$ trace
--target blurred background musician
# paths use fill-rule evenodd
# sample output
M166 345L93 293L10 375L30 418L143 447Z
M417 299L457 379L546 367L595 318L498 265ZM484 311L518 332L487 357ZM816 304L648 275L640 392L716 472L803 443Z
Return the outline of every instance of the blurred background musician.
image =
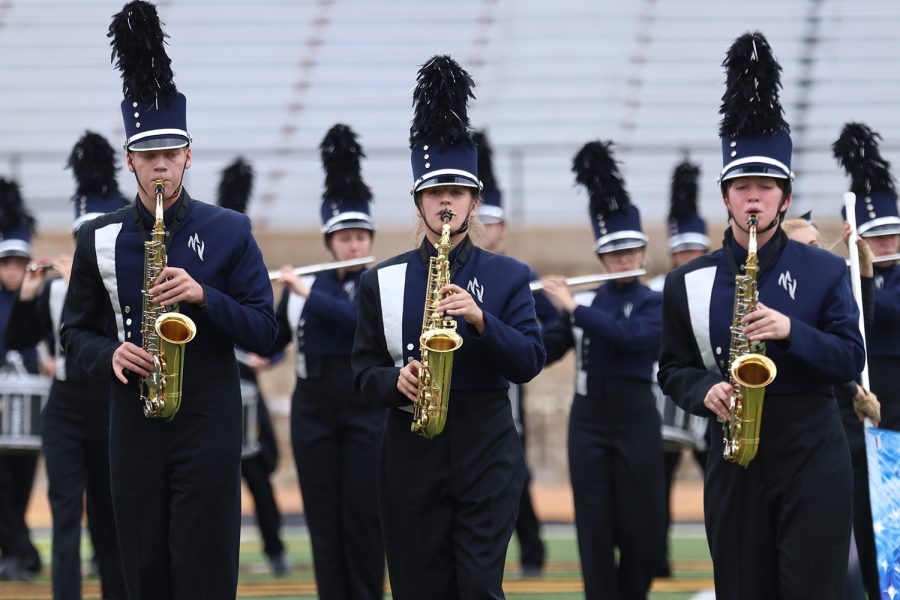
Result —
M662 550L655 577L670 577L672 573L670 564L668 535L671 522L671 491L675 473L685 449L689 449L701 470L705 469L708 447L708 419L688 413L662 393L656 380L657 363L654 368L653 388L661 418L664 455L664 494L665 508L661 542ZM668 226L668 251L673 269L685 264L709 251L710 244L705 221L697 211L699 167L686 159L675 167L672 177ZM662 292L666 275L662 274L648 281L647 286L654 291Z
M847 123L833 145L834 155L851 179L849 190L856 195L855 214L858 234L875 258L900 252L900 224L894 178L889 163L882 155L879 148L880 135L863 123ZM880 405L880 428L900 432L900 383L896 380L900 369L900 270L895 261L874 262L874 307L870 322L866 322L866 348L870 386ZM854 530L865 586L870 598L881 595L873 529L863 426L856 416L850 397L858 402L858 394L866 391L860 386L856 395L850 396L846 389L838 389L838 395L854 465ZM861 275L864 253L860 251ZM863 278L863 293L867 289ZM842 212L846 220L845 208Z
M281 534L282 518L270 479L277 466L279 457L275 433L265 399L262 395L257 384L257 374L266 370L283 358L283 351L270 356L265 356L245 350L236 345L235 352L243 386L247 386L255 392L256 431L248 433L255 436L259 449L251 455L241 457L241 474L253 498L255 518L263 541L263 549L273 573L277 576L283 576L287 574L291 566ZM218 192L218 206L246 215L253 184L254 174L251 165L239 157L222 171ZM245 422L245 437L248 435Z
M55 600L80 599L82 562L80 553L83 513L87 507L103 597L111 600L127 598L112 506L109 466L109 412L110 393L108 380L86 372L62 352L59 334L63 307L71 266L71 255L59 255L48 263L59 276L48 280L48 269L36 268L27 272L18 298L13 307L6 333L6 342L10 347L27 348L46 338L53 339L54 378L42 417L42 449L45 457L52 522L52 586ZM126 206L116 182L115 152L104 136L87 131L73 146L67 163L75 178L73 236L87 221Z
M546 295L566 315L544 333L549 363L560 359L573 347L576 353L576 384L569 425L568 450L579 552L587 599L647 597L657 563L664 508L663 487L663 456L660 418L651 386L653 367L659 348L661 295L632 277L617 279L588 292L571 293L562 277L544 277ZM573 171L589 197L589 216L595 239L594 251L610 274L642 268L648 237L642 232L639 209L631 202L612 151L612 142L593 141L584 145L573 159Z
M533 506L530 490L531 474L527 464L526 422L525 385L510 384L509 393L514 423L526 458L526 477L516 520L515 531L520 546L520 576L525 577L538 577L542 575L546 558L545 545L540 536L540 523ZM478 154L478 174L483 186L477 214L483 227L482 246L485 250L499 254L505 254L505 239L507 231L507 220L503 205L503 195L498 185L493 168L493 153L486 131L475 131L472 135ZM542 327L547 327L559 319L559 313L542 291L534 292L536 314ZM532 281L538 279L537 274L531 270Z
M376 502L379 445L384 425L385 411L367 404L353 387L350 357L357 320L360 280L366 267L347 267L298 278L291 265L285 265L280 280L285 286L277 310L279 333L276 348L283 348L293 340L296 351L296 382L291 409L291 440L311 543L319 597L326 600L383 598L384 591L384 547ZM365 156L354 131L346 125L336 124L326 133L320 145L325 181L320 210L325 245L336 262L371 255L375 226L370 210L371 192L362 177L360 160Z
M0 450L0 580L28 580L41 571L41 558L30 537L25 515L33 484L38 458L38 452L10 453ZM25 206L17 182L0 178L0 330L5 330L15 299L24 279L32 251L31 240L35 230L35 220ZM38 356L34 345L18 353L14 360L21 361L29 373L38 373ZM8 353L4 341L0 346L0 366L7 366Z

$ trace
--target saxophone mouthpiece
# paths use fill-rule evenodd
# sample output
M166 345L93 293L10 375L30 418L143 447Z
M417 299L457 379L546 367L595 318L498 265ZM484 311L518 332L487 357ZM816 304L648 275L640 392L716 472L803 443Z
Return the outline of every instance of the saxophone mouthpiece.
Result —
M165 180L163 179L153 180L154 187L155 189L155 193L160 194L164 193L164 188Z
M449 222L455 214L449 209L445 209L440 212L440 217L443 222Z

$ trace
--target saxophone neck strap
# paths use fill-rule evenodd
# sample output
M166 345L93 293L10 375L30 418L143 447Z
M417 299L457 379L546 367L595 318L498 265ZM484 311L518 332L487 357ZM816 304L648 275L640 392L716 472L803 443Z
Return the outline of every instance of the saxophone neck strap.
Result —
M452 280L458 270L467 260L474 246L470 238L467 234L450 253L450 279ZM430 258L436 255L434 245L425 237L419 248L419 255L424 264L428 265Z
M186 191L182 189L181 194L173 209L174 213L172 221L166 229L167 232L165 245L168 250L175 233L180 227L186 218L190 203L190 198ZM136 225L141 234L144 239L149 239L150 235L142 214L142 204L138 196L133 207L133 214Z
M764 255L759 255L759 264L758 273L762 274L778 255L785 243L786 235L783 230L779 229L768 244L764 247L765 251ZM730 229L725 231L725 253L730 271L735 276L742 275L742 265L739 265L734 255L734 251L737 244Z

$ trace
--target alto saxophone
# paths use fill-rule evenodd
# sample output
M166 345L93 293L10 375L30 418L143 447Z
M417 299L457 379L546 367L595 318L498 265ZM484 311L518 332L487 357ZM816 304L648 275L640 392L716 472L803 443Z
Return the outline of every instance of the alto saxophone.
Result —
M168 313L165 307L154 302L149 292L167 264L163 215L164 191L164 180L155 180L154 184L156 197L155 221L149 240L145 242L141 333L142 337L142 348L153 356L153 366L149 375L141 379L140 392L145 418L161 418L170 422L181 406L184 345L196 335L196 327L192 319L179 313L177 303Z
M428 274L422 330L420 337L420 355L419 384L412 422L411 430L428 439L435 437L443 431L446 422L454 351L462 345L463 340L457 332L455 319L447 315L441 315L437 309L443 297L438 290L450 283L449 265L450 241L450 220L454 214L449 210L445 210L440 214L443 222L441 237L436 247L437 255L429 259Z
M765 342L750 342L743 332L744 324L740 322L744 316L756 310L758 303L757 276L758 270L756 233L759 217L753 213L748 222L749 236L747 257L744 267L744 274L735 276L735 295L729 355L729 381L733 389L729 402L730 420L723 425L723 453L725 460L747 467L756 455L759 445L762 410L764 401L765 387L773 381L776 375L776 367L773 361L765 355Z

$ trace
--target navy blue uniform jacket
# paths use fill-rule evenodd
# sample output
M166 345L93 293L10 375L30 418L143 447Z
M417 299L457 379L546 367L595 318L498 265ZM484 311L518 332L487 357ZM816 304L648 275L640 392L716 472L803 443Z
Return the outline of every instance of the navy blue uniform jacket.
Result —
M245 215L193 200L183 191L181 198L165 212L169 266L183 268L205 289L205 306L181 303L180 310L195 321L197 336L185 346L182 413L207 414L217 400L214 390L232 390L239 410L238 375L234 351L235 344L258 354L265 354L273 344L278 330L273 309L273 294L261 253L251 233L250 221ZM135 385L123 386L113 377L111 364L113 352L125 340L141 346L141 326L144 244L152 227L153 219L140 202L87 222L79 231L68 292L64 309L61 337L65 353L89 372L101 374L112 379L114 396L126 392L140 411ZM133 385L138 378L132 374L130 380Z
M529 287L531 276L529 268L519 261L474 247L467 236L450 254L452 282L467 290L484 313L484 331L480 334L457 316L457 332L463 337L463 346L455 353L451 390L505 390L512 383L525 383L537 375L544 366L546 356L541 337L541 329L535 314L535 303ZM362 278L359 307L359 318L352 357L356 385L369 403L390 407L411 405L410 401L397 390L396 385L400 368L412 359L420 359L419 340L423 320L428 258L436 254L434 246L425 240L419 249L395 257L366 272Z

